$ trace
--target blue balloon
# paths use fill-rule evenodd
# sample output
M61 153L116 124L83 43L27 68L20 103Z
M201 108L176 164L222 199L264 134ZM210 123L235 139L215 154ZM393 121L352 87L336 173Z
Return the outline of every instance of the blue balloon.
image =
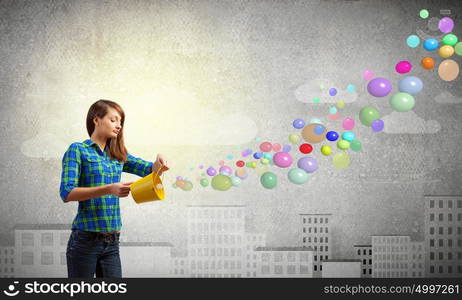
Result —
M324 126L320 125L318 125L314 127L314 133L318 135L321 135L324 131L325 130Z
M326 138L330 141L336 141L339 137L338 133L334 131L330 131L326 134Z
M413 95L414 95L420 92L423 88L423 83L421 79L415 76L407 76L400 80L399 85L399 91Z
M256 159L260 159L263 155L263 153L261 152L255 152L253 155L254 158Z
M297 129L300 129L304 127L305 125L305 121L301 119L297 119L293 121L293 127Z
M349 141L347 142L353 142L351 141L355 140L355 134L353 132L347 131L342 134L342 139Z
M420 43L420 38L416 35L410 35L407 39L406 41L408 46L411 48L416 48Z
M432 51L436 50L439 46L439 44L438 40L434 39L435 38L432 38L425 40L423 44L424 49L428 51Z

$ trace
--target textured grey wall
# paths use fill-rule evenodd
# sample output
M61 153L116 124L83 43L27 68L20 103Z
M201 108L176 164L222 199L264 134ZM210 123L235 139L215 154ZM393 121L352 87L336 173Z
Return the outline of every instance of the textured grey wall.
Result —
M423 194L462 194L462 154L461 148L462 88L460 78L447 84L438 78L436 71L414 73L422 78L426 87L416 98L415 114L411 120L387 119L387 124L398 128L402 133L374 133L360 125L356 131L363 144L363 152L353 153L350 168L336 171L327 158L319 158L321 169L303 186L291 185L281 171L279 188L269 191L260 186L257 175L253 174L238 188L222 193L197 186L190 193L171 188L175 176L182 175L195 180L198 170L188 170L201 164L214 166L229 153L239 154L242 149L255 146L254 137L285 144L294 118L322 118L329 126L339 129L339 123L327 120L328 103L310 104L297 101L296 90L320 78L341 89L350 83L357 85L358 96L342 110L342 116L356 116L361 106L375 102L385 115L392 113L386 101L374 99L367 94L361 72L367 68L398 83L393 64L405 58L417 65L425 50L407 48L404 41L409 34L437 35L429 20L418 18L419 9L427 8L433 17L439 17L439 8L451 9L456 23L455 33L461 37L461 1L97 1L0 1L0 81L1 171L0 233L4 239L16 223L70 223L76 212L76 203L63 204L58 195L62 155L69 143L87 138L84 121L89 105L100 98L113 99L123 106L127 114L127 146L133 154L152 160L158 152L168 155L173 165L167 177L167 199L162 203L146 203L143 209L128 198L122 199L123 234L130 240L168 241L181 247L185 241L185 208L187 204L205 201L217 203L242 202L248 206L249 228L266 233L269 245L297 245L298 213L333 213L333 256L344 257L351 255L353 243L368 243L370 234L409 234L416 239L423 239ZM415 121L423 124L417 131ZM134 178L124 174L124 181Z

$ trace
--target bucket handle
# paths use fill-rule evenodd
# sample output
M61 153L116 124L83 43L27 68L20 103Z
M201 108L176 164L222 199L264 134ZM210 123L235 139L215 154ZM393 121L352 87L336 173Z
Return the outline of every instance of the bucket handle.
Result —
M153 181L156 176L158 177L159 172L161 168L160 165L154 176L153 177ZM165 174L163 172L162 175L161 181L163 182Z

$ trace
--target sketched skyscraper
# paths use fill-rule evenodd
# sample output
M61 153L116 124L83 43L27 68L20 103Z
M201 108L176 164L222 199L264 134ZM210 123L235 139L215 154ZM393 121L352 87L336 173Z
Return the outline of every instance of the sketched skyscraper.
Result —
M354 248L355 258L361 260L361 277L365 278L369 278L372 277L372 245L355 245L353 246Z
M425 261L426 269L426 277L462 277L462 196L425 196L425 251L426 257Z
M303 247L308 247L312 248L314 257L313 262L313 277L321 277L322 273L322 261L327 260L331 258L331 242L330 221L333 214L300 214L301 227L300 231L301 245Z
M187 224L188 236L188 244L189 270L191 277L242 277L246 275L245 260L245 206L237 205L188 205L188 220Z

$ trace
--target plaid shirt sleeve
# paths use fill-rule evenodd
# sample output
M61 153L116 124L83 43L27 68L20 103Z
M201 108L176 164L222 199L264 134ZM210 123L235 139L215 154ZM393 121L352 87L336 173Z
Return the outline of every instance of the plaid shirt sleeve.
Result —
M69 147L65 153L62 160L62 169L60 189L60 196L64 202L72 189L78 186L79 182L80 173L81 165L80 151L77 143L72 143Z
M126 162L124 164L123 168L123 172L125 172L137 175L141 177L144 177L149 175L152 171L153 162L150 162L134 156L128 153Z

